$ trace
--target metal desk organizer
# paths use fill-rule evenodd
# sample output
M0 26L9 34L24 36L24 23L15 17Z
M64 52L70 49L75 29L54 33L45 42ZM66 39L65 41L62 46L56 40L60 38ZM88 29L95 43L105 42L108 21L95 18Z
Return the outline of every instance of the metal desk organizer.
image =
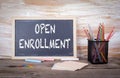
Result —
M93 40L95 41L91 40L88 40L88 61L92 63L93 64L107 64L108 62L108 45L109 41L101 41Z

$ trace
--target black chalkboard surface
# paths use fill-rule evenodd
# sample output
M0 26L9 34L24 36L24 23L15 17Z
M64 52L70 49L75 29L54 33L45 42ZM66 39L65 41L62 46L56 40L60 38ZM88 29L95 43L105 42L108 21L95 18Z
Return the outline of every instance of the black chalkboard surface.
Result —
M61 18L55 19L36 19L20 18L16 18L14 21L14 53L14 57L22 58L31 57L72 57L76 56L76 49L75 30L76 30L74 24L75 26L74 19L67 18L65 19Z

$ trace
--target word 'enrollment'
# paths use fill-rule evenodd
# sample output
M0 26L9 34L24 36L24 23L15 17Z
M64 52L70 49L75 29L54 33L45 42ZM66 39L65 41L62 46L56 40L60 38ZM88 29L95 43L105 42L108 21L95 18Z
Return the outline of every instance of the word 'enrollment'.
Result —
M54 39L43 37L45 38L34 38L36 39L31 38L25 39L23 38L19 39L19 48L21 49L28 48L33 49L37 49L42 48L40 49L44 48L46 49L57 48L55 49L60 48L68 48L69 50L70 45L69 47L71 39L69 38L62 39L58 38ZM53 36L56 32L57 34L56 29L56 24L50 25L52 24L39 23L41 24L35 24L34 28L33 32L34 30L35 35L40 35L44 34L51 35L52 34Z

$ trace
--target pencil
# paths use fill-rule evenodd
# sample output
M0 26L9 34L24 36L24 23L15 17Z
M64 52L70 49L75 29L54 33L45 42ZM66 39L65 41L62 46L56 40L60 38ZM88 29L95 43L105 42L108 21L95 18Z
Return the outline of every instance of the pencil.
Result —
M88 39L89 39L89 35L87 30L84 28L83 29L84 31Z
M97 36L97 40L100 40L100 27L99 25Z
M94 40L94 37L93 32L90 26L88 24L90 36L91 40Z
M102 41L104 41L104 24L100 25L102 26Z
M108 41L110 39L115 28L116 27L113 27L107 38Z
M101 55L104 61L107 62L106 58L104 57L103 52L100 52Z

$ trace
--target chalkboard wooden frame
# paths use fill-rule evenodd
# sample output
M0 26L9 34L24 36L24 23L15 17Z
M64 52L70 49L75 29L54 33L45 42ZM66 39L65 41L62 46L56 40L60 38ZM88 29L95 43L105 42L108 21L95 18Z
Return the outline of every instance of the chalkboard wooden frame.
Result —
M31 17L17 17L13 19L13 35L12 33L13 41L13 48L12 48L13 50L13 54L12 58L15 59L20 59L33 58L53 58L57 59L68 58L76 58L77 56L77 51L76 38L76 21L74 17L63 17L49 18L45 18ZM72 20L73 22L73 32L72 30L73 36L73 47L72 45L73 49L73 53L72 51L73 55L72 56L68 56L70 55L66 56L16 56L15 53L16 53L15 50L16 49L15 46L15 39L16 39L15 35L17 30L15 29L16 25L16 21L15 23L16 20L66 20L64 21L68 20Z

